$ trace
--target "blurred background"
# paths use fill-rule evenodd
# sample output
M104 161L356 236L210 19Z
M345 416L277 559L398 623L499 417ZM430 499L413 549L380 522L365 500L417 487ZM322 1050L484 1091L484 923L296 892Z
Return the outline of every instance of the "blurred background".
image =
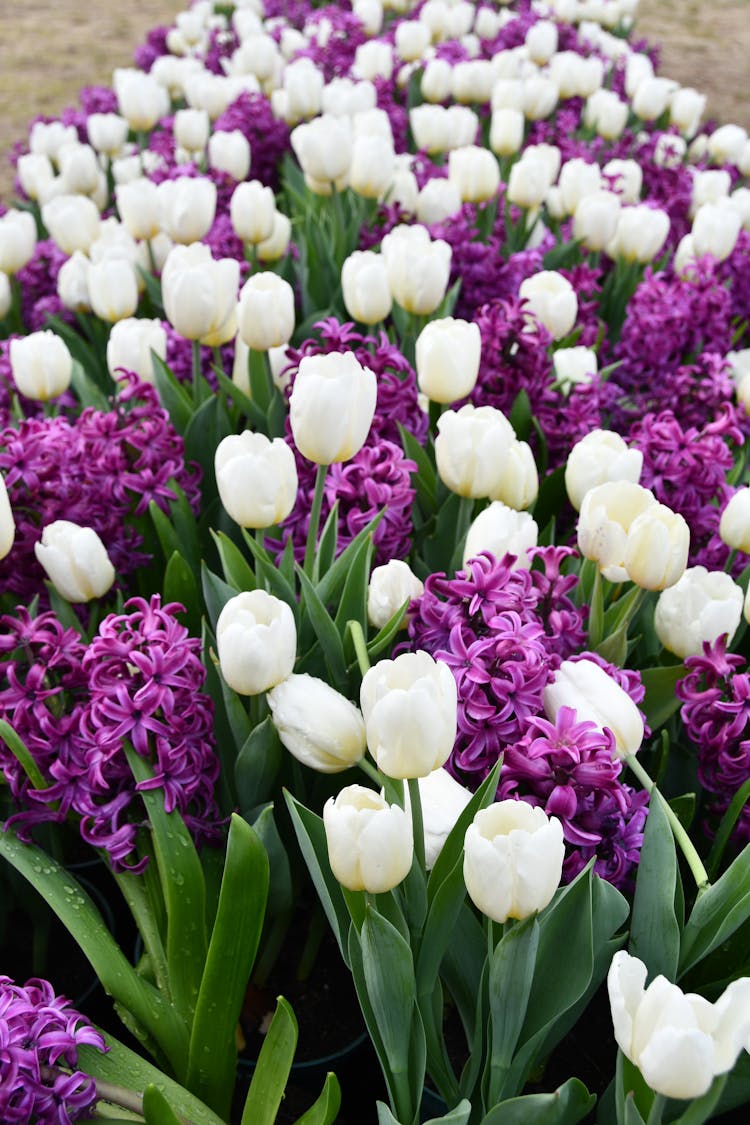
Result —
M80 4L79 0L0 0L0 198L9 201L13 175L6 155L14 143L26 136L30 120L37 114L57 115L65 106L77 104L77 92L83 85L110 84L113 67L131 65L133 51L150 29L172 21L176 13L188 6L187 0L129 0L122 4L100 1ZM708 94L707 116L724 123L735 122L750 130L750 0L640 0L636 34L662 44L661 73Z

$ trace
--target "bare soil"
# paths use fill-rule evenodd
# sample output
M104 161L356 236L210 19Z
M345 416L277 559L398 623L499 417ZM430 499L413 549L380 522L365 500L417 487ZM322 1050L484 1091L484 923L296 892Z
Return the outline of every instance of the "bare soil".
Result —
M0 198L9 200L13 175L6 155L14 142L25 136L30 120L37 114L57 115L65 106L77 104L77 92L82 85L110 84L113 67L130 65L133 51L153 26L172 22L176 13L186 7L189 0L129 0L122 4L99 0L83 5L76 0L0 0ZM662 73L708 94L708 114L723 122L734 121L750 128L750 0L641 0L636 33L662 44Z

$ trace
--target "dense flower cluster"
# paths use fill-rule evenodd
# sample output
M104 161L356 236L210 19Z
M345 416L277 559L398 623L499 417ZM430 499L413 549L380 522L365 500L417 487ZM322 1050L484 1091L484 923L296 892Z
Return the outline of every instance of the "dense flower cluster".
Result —
M725 813L733 796L750 775L750 673L741 670L747 665L743 656L726 652L726 638L722 637L712 644L705 644L703 655L686 658L687 676L676 685L676 695L684 702L680 713L689 738L696 749L699 781L710 796L707 807L708 831L714 831L719 818ZM750 842L750 806L746 803L733 831L733 839L741 846Z
M57 995L48 981L30 978L24 985L15 984L9 976L0 976L0 1116L6 1125L65 1125L89 1117L97 1099L95 1079L77 1069L79 1046L87 1045L102 1051L107 1050L103 1037L84 1016L74 1010L65 998Z

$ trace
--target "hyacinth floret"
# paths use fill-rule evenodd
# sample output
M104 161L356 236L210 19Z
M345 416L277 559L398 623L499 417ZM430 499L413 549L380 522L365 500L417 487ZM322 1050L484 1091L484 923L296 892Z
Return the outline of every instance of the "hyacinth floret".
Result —
M620 887L626 887L631 881L642 843L648 796L645 792L636 792L620 780L623 763L615 754L615 740L611 731L587 720L579 720L573 708L562 706L553 722L539 716L529 718L526 735L518 742L505 748L498 790L498 799L516 798L541 808L560 819L567 847L563 870L564 881L572 880L593 857L597 874Z
M49 981L33 978L23 985L17 984L8 976L0 976L0 1119L7 1125L66 1125L90 1116L97 1098L96 1084L92 1077L77 1069L79 1046L86 1045L103 1052L108 1051L103 1036L64 997L56 995Z

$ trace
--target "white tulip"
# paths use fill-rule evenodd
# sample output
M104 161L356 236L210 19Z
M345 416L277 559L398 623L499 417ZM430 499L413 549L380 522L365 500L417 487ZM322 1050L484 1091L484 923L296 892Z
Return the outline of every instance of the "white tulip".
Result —
M578 310L577 294L569 281L556 271L546 270L533 275L522 282L519 289L519 296L525 304L527 311L548 330L554 339L558 340L567 336L574 327Z
M267 699L273 720L282 743L294 758L316 771L324 773L339 773L358 763L366 751L365 727L362 716L358 708L324 681L307 674L293 674L268 693Z
M187 245L197 242L205 236L214 222L217 197L216 185L206 177L196 177L180 176L173 180L165 180L157 188L162 229L178 244Z
M90 264L88 271L88 281L89 297L92 310L97 316L110 323L132 317L138 305L138 288L135 268L131 262L123 258L113 258Z
M58 397L69 387L72 375L72 356L63 340L51 330L43 330L21 337L11 339L9 352L12 376L19 393L30 399L45 401Z
M493 804L477 813L465 836L463 873L469 896L480 911L497 922L506 922L509 918L522 919L545 908L552 899L560 883L565 849L561 822L555 817L548 817L541 808L532 806L520 800L507 800Z
M217 622L216 635L219 661L224 681L240 695L257 695L278 685L292 673L296 657L296 628L293 614L289 605L260 589L244 592L230 599L223 608Z
M576 207L573 220L573 237L580 241L587 251L602 251L610 244L616 233L620 209L620 198L613 192L599 190L584 196Z
M6 273L0 271L0 319L3 319L9 312L12 304L13 296L10 279Z
M575 385L591 383L598 370L596 353L591 349L580 346L556 349L552 357L557 386L563 394L568 394Z
M296 127L291 134L291 142L293 150L305 175L322 185L346 186L352 157L352 130L348 118L341 118L326 114Z
M256 244L270 237L273 231L274 219L276 209L273 191L257 180L239 183L232 195L230 203L230 215L232 226L238 237L244 242Z
M424 584L413 572L407 563L393 558L386 564L373 568L370 578L367 596L367 611L368 621L378 629L383 628L406 601L420 597L424 590Z
M0 473L0 559L4 559L12 549L15 537L15 523L4 477Z
M538 544L538 526L529 512L516 510L499 500L494 500L474 519L467 534L463 555L463 565L465 569L468 561L486 551L501 559L508 553L517 557L512 569L530 569L531 561L528 551Z
M411 819L399 805L390 805L377 793L358 784L345 788L325 803L323 814L330 866L336 879L349 890L358 891L364 890L374 894L386 892L401 883L411 869L413 858L413 841Z
M155 237L161 229L161 217L160 198L156 184L140 176L130 182L118 184L115 190L118 211L123 224L133 238L149 240Z
M519 151L523 142L525 121L522 111L514 107L498 107L493 110L490 124L489 147L497 156L510 156Z
M273 272L260 272L252 275L244 285L240 293L237 317L240 336L251 349L262 351L288 343L294 330L295 322L294 292L290 284Z
M629 449L622 436L611 430L593 430L576 443L568 457L565 472L565 485L571 503L576 510L580 510L585 494L594 487L609 481L626 481L637 484L642 470L643 455L639 450Z
M426 182L419 193L416 205L416 211L418 222L429 225L441 222L459 213L462 205L461 195L458 185L450 179L439 177L434 177Z
M451 150L449 157L449 178L458 188L462 202L477 203L484 202L496 197L500 181L500 173L498 164L492 152L480 146L469 145Z
M239 278L239 263L233 259L213 259L209 247L201 242L188 246L178 246L171 250L164 265L161 282L165 312L168 320L178 333L188 339L209 343L224 342L235 333L229 330L235 316Z
M290 399L290 424L295 444L305 458L319 464L330 464L349 460L360 450L368 435L374 414L377 394L377 382L374 373L360 364L352 353L334 353L306 356L301 360Z
M505 449L502 458L498 458L497 475L492 490L489 494L490 500L499 500L515 510L521 510L531 505L537 499L539 484L538 474L533 453L529 444L523 441L514 440Z
M615 159L608 162L603 166L602 172L605 182L610 189L618 195L623 203L634 204L639 202L643 177L642 170L636 161L630 160Z
M86 122L87 133L90 144L99 152L111 159L123 151L128 134L129 128L127 120L123 117L114 113L95 113L89 115Z
M36 247L36 226L32 213L11 209L0 215L0 271L12 277L31 260Z
M77 249L85 253L99 234L100 220L99 210L93 201L83 196L62 194L42 205L42 220L51 237L65 254L72 255Z
M561 167L558 183L560 191L560 197L564 215L573 215L581 200L586 196L594 192L599 191L602 185L602 174L597 164L588 162L579 157L568 161Z
M445 296L449 280L451 259L451 246L442 239L432 240L425 227L418 225L396 227L382 239L381 252L385 260L393 299L407 311L419 315L429 315L435 311Z
M694 252L697 258L709 254L718 261L725 261L734 251L742 226L741 216L729 197L714 203L703 204L698 210L693 221L692 236Z
M34 549L37 559L60 596L71 603L83 603L102 596L111 588L115 578L115 572L104 545L96 532L91 527L82 527L67 520L57 520L43 528L41 541L35 544Z
M580 721L591 721L601 728L610 730L614 736L616 754L623 756L636 753L642 744L644 733L644 724L638 708L626 691L595 661L584 659L564 660L543 692L543 707L548 718L554 722L561 707L573 707Z
M354 137L349 174L349 184L353 191L366 198L376 199L386 191L392 180L395 162L392 138L379 135L359 135Z
M423 777L445 763L453 748L457 729L457 693L456 682L448 665L433 659L426 651L403 653L394 660L381 660L366 672L361 685L360 702L365 724L368 748L382 771L389 777L405 779Z
M220 500L230 517L242 527L256 529L270 527L283 521L290 513L296 503L298 480L294 455L289 445L281 437L270 440L264 435L247 430L239 434L226 436L219 444L215 453L215 471Z
M664 211L650 207L646 203L622 208L619 214L615 235L606 252L612 257L621 257L627 261L645 264L650 262L660 253L668 236L670 225L669 215Z
M705 95L692 88L683 87L672 92L669 105L670 122L677 127L682 135L689 139L693 137L698 130L702 116L705 110L707 100Z
M154 319L126 318L113 325L108 342L106 354L108 370L114 379L116 371L120 368L136 372L144 382L154 383L153 352L164 361L166 357L167 337L161 321Z
M744 599L742 589L724 571L708 571L704 566L688 567L677 583L660 594L654 613L654 626L659 640L666 649L683 659L702 654L704 642L713 643L720 635L727 634L727 644L731 643L742 616Z
M76 143L72 145L66 145L60 150L59 157L60 174L65 191L74 194L89 195L93 196L97 189L102 172L97 154L93 148L87 144Z
M597 134L607 140L616 140L623 133L628 117L628 104L622 101L614 91L601 88L595 91L587 100L584 110L584 121L587 126L595 130Z
M341 278L343 300L349 315L361 323L371 325L383 320L389 315L392 305L392 299L388 281L387 267L383 256L372 251L354 251L343 263Z
M225 173L238 181L244 181L249 172L251 164L251 150L249 142L243 133L239 129L229 131L219 131L212 134L208 141L208 162L210 167L218 171Z
M537 207L544 201L550 187L551 181L547 162L542 158L523 154L519 160L512 165L508 181L507 196L509 202L526 209Z
M476 498L490 497L497 487L505 468L506 453L516 439L512 425L499 410L489 406L479 407L467 404L458 411L446 411L440 416L435 444L436 465L440 478L450 490L462 496Z
M481 335L477 323L449 317L429 322L417 337L415 366L420 390L433 401L441 403L453 402L470 394L476 383L479 371L481 347Z
M737 550L750 555L750 487L743 487L737 489L723 509L720 520L719 529L719 534L723 542L733 550Z
M128 122L132 129L144 132L152 129L159 119L169 113L169 96L166 90L153 76L135 68L117 68L113 74L113 85L118 101L119 112Z

